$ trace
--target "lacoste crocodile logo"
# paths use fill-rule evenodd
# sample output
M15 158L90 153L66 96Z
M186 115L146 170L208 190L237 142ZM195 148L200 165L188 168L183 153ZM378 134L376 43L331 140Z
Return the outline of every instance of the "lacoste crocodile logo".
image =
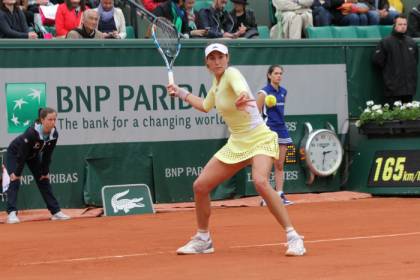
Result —
M129 193L129 190L126 190L126 191L118 193L113 196L111 200L111 204L115 213L117 213L121 210L127 213L132 209L135 208L140 208L145 207L145 204L141 203L140 203L145 198L141 197L140 198L124 199L120 199Z

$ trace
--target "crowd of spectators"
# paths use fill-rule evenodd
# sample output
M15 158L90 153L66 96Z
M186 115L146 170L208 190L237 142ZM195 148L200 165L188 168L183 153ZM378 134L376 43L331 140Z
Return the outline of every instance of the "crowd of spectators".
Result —
M113 39L125 39L127 35L125 18L122 10L114 5L114 0L0 0L0 38L52 38L49 30L54 29L56 38L67 38L70 31L83 30L83 14L90 9L94 9L97 13L98 17L96 29L102 34L102 38ZM396 17L402 13L403 7L401 0L271 0L276 22L271 28L270 37L274 39L299 39L305 37L305 31L308 27L335 25L339 26L360 25L392 25ZM171 21L184 38L224 38L229 39L248 38L259 38L259 31L255 14L253 10L249 8L249 0L207 0L205 5L196 5L198 1L202 4L204 0L138 0L148 10L158 16L164 17ZM414 37L420 37L420 5L407 12L408 16L408 34ZM232 2L230 8L227 8L228 1Z
M56 38L77 38L123 39L127 37L126 30L126 23L123 12L120 8L114 6L114 0L92 0L87 3L86 0L1 0L0 5L0 38L23 38L36 39L41 38L48 39L52 38L52 34L48 30L54 30ZM86 16L84 14L89 11Z

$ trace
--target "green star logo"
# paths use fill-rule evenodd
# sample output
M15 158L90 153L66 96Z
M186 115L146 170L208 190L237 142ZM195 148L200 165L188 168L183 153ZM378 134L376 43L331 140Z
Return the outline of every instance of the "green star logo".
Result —
M10 83L6 85L6 96L8 120L8 133L20 133L26 130L38 116L38 108L46 106L46 83Z

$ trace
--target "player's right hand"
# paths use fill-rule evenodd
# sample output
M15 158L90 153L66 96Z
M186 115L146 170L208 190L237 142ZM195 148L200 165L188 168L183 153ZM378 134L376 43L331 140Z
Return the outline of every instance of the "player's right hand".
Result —
M179 87L177 85L173 84L169 84L168 86L167 84L167 90L170 96L177 97L179 96Z

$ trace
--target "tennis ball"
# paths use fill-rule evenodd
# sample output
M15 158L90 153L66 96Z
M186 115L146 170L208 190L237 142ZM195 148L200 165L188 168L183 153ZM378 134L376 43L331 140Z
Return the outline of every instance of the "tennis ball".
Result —
M268 108L274 107L277 103L276 97L272 95L267 95L265 98L265 103Z

